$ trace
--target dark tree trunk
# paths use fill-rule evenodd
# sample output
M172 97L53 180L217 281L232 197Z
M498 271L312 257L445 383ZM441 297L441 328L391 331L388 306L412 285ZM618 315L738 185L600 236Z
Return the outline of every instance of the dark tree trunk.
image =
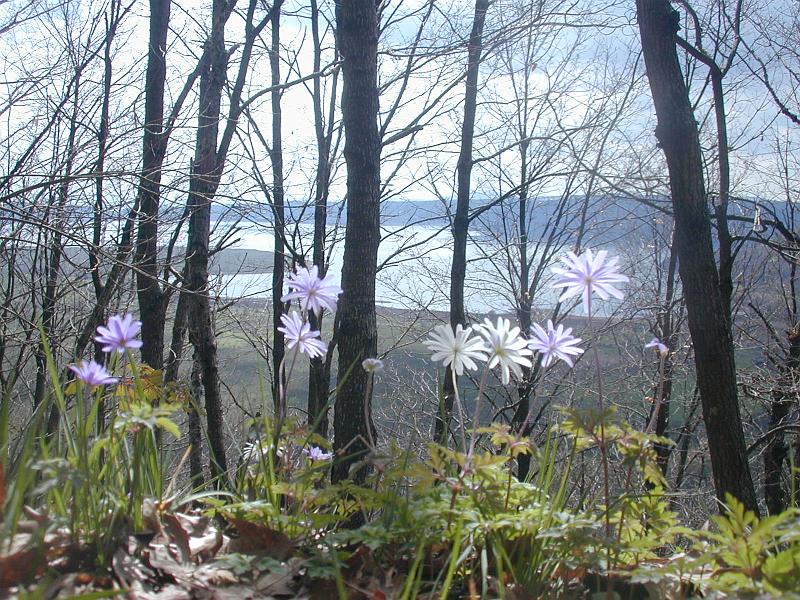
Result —
M66 226L64 213L69 195L69 178L72 173L75 156L75 147L78 125L80 77L76 75L73 97L73 106L69 124L69 131L65 153L64 180L58 187L55 200L51 205L48 217L54 219L52 237L46 257L47 263L45 285L42 301L41 326L55 361L57 349L54 331L61 267L61 262L64 256L64 248L62 234ZM34 393L34 406L38 406L44 399L47 380L47 369L44 343L40 340L36 354L37 372ZM55 432L58 426L59 410L55 403L50 410L47 427L48 434Z
M464 296L467 260L467 247L471 185L471 175L473 164L473 145L476 114L479 69L482 57L483 31L489 0L476 0L472 28L468 44L468 54L465 95L460 150L457 166L457 188L456 211L452 225L453 245L453 254L450 279L450 324L454 330L458 324L466 325L466 314ZM446 434L451 419L454 401L453 376L447 368L444 381L444 405L436 418L434 428L434 439L441 443L446 442Z
M237 0L213 0L211 29L206 45L200 74L198 127L187 205L189 212L189 222L184 284L181 294L185 296L189 337L200 364L206 413L212 475L221 478L220 484L224 484L227 467L224 442L222 409L216 339L208 290L208 265L210 254L211 207L221 178L222 170L242 108L241 98L254 42L271 17L271 8L256 26L254 22L257 0L250 0L245 19L245 41L242 47L238 72L230 94L230 108L226 126L217 146L221 114L222 94L226 82L228 55L225 46L225 25L235 6Z
M201 72L199 88L199 110L195 154L190 181L188 206L190 210L187 247L187 275L183 287L187 297L187 310L190 340L198 358L203 383L212 475L224 477L227 467L224 443L223 424L217 354L217 346L208 293L208 270L212 201L220 179L222 165L217 156L217 144L221 105L221 96L226 77L227 61L224 33L226 18L226 3L222 0L214 0L213 5L211 30L207 43L208 61Z
M782 428L785 424L794 400L790 396L789 390L794 389L800 363L800 333L794 329L788 333L790 342L789 355L784 370L782 381L775 389L771 403L768 431L773 432L764 452L764 497L769 514L774 515L783 512L788 506L786 491L782 483L783 467L789 451Z
M519 146L520 156L520 190L518 198L519 256L519 286L517 302L517 318L521 331L525 334L530 331L532 323L531 310L532 306L531 297L529 293L530 279L530 263L528 257L528 217L527 213L528 197L528 155L529 141L525 140L527 133L523 128L520 132L522 141ZM518 406L511 420L511 429L523 436L529 435L529 425L530 399L533 392L533 380L532 376L534 369L524 368L525 378L518 386ZM525 481L530 470L531 456L524 452L517 458L517 478L521 481Z
M200 357L195 351L191 375L191 384L192 404L187 411L188 417L188 424L187 424L189 443L191 447L189 461L191 485L195 488L201 488L204 483L203 464L202 460L203 452L201 421L198 409L203 399L202 368Z
M272 145L269 153L272 169L273 187L272 194L274 226L273 271L272 275L273 345L272 355L273 365L273 399L276 415L280 405L279 390L286 390L285 379L281 367L285 353L284 335L278 328L282 326L281 317L283 313L283 305L281 298L283 292L285 263L285 240L284 179L283 173L281 91L278 87L281 83L280 64L280 11L282 1L274 2L271 23L271 46L269 57L271 76L271 84L274 88L271 94L272 122Z
M338 44L343 60L342 118L346 138L344 152L347 168L347 218L342 276L342 295L338 313L338 384L336 398L334 424L335 431L334 448L343 455L334 466L332 475L335 482L349 478L349 467L368 452L367 442L374 428L369 411L372 398L366 398L368 375L360 366L361 361L377 354L377 333L375 299L375 282L380 231L380 154L381 144L377 123L378 110L377 65L378 23L375 0L343 0L336 6ZM363 482L367 469L361 469L352 476L356 482Z
M318 268L320 276L327 274L326 254L327 204L328 200L330 173L330 154L332 135L330 124L327 133L323 115L321 77L315 77L313 83L313 103L315 134L317 145L317 166L315 182L315 196L313 250L313 262ZM327 407L330 384L330 361L333 353L329 351L326 357L315 358L310 361L308 399L307 403L309 424L316 425L315 431L323 437L327 437L328 425L328 411ZM311 0L311 14L312 36L314 47L314 72L318 73L321 68L321 57L322 49L319 30L319 10L316 0ZM321 329L324 318L310 314L310 321L313 329ZM335 102L337 75L334 74L332 97Z
M674 361L673 354L676 342L675 320L673 316L673 308L675 289L675 280L677 264L677 250L673 241L671 248L668 268L664 304L658 319L660 333L662 341L670 349L670 353L663 361L663 373L659 374L663 380L660 385L660 398L658 397L659 389L658 383L654 396L654 410L658 410L655 425L655 434L662 437L667 437L670 424L670 405L674 367ZM673 445L669 444L657 444L655 448L658 464L663 474L667 475L669 460Z
M188 319L187 315L189 299L186 294L180 294L177 303L174 316L169 353L165 365L164 381L167 383L177 381L183 352L187 327ZM187 270L185 266L182 278L185 282Z
M160 194L161 170L166 150L167 138L164 129L164 95L166 75L166 48L171 0L150 0L150 28L145 88L145 110L142 169L138 192L140 209L136 245L137 284L140 319L142 323L141 338L143 344L141 350L142 361L155 369L162 369L163 365L165 320L167 301L158 278L158 229Z
M668 0L637 0L637 12L646 67L658 119L656 134L667 161L675 220L675 243L678 251L679 267L686 303L689 329L694 347L698 386L700 393L717 498L724 503L727 492L736 497L750 510L759 511L748 463L737 393L733 343L730 328L730 319L725 313L712 245L709 210L706 196L697 126L677 56L676 41L679 19Z

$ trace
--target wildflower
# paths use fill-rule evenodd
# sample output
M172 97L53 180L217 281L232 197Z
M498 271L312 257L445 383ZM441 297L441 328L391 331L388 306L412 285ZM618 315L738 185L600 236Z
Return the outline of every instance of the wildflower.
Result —
M302 452L309 460L314 461L325 461L329 460L333 457L333 453L325 452L320 448L316 446L312 446L309 448L303 448Z
M450 326L445 324L436 326L430 335L430 339L423 342L433 353L430 359L435 362L442 362L443 366L448 366L459 376L463 375L465 369L474 370L478 368L475 361L487 361L487 350L482 340L476 336L471 336L472 328L463 329L461 324L457 324L455 334Z
M643 347L648 348L653 348L659 356L664 357L668 355L669 351L668 347L664 344L657 338L654 338Z
M565 328L560 323L556 329L551 321L547 320L547 331L535 322L532 326L531 331L532 338L528 340L528 348L539 353L542 359L542 367L546 368L558 360L562 360L571 367L574 365L573 359L585 351L577 346L582 340L573 336L571 328Z
M630 281L627 277L618 271L618 257L612 257L607 261L608 252L600 250L595 256L591 250L587 250L579 256L570 251L562 260L566 268L555 267L551 270L559 277L552 287L565 288L558 302L577 295L582 295L584 307L587 312L591 311L591 296L595 291L604 300L612 296L619 299L623 298L622 292L615 288L614 284Z
M367 358L362 361L362 368L368 373L372 374L380 372L384 370L384 364L382 360L375 358Z
M241 457L242 462L247 464L254 463L258 463L263 458L267 458L270 448L262 442L247 442L243 447Z
M114 384L118 382L118 378L112 377L105 367L93 361L80 361L79 364L70 365L69 368L75 374L78 379L91 388L108 384Z
M489 368L493 368L499 364L501 368L501 380L505 386L510 382L510 374L512 371L517 379L522 379L522 372L521 367L532 367L532 362L528 357L532 355L532 351L527 346L527 341L519 336L520 332L519 326L512 329L509 319L498 317L496 326L492 324L487 317L480 329L481 335L485 338L490 354L488 364Z
M142 344L140 340L135 339L140 332L142 323L139 321L134 321L132 315L127 314L123 316L116 315L110 317L107 326L98 326L96 331L98 335L93 339L97 342L104 345L102 351L108 353L115 351L120 353L124 353L126 349L136 349L141 348Z
M319 279L317 266L313 266L309 269L299 266L294 274L289 274L287 283L288 287L294 290L282 296L281 301L286 302L299 298L301 310L311 310L319 317L324 307L334 311L336 308L338 296L342 293L342 289L332 282L332 274Z
M290 315L282 315L281 320L284 326L277 329L284 334L287 340L287 345L290 349L297 346L299 351L306 354L311 358L324 356L327 351L327 344L321 340L319 331L312 331L309 323L303 320L296 311L292 311Z

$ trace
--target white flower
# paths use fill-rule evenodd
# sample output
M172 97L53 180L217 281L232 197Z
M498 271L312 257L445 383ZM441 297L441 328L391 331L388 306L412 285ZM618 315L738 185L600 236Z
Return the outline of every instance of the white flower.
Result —
M619 299L623 299L623 295L613 284L630 281L627 277L618 271L618 257L613 257L606 261L608 255L607 251L598 251L595 256L591 250L587 250L579 256L572 252L568 252L562 260L566 268L553 267L553 271L558 277L553 287L565 289L560 297L559 302L576 295L582 295L585 311L590 312L592 295L595 291L604 300L612 296Z
M565 328L560 323L555 329L552 322L548 319L546 332L540 325L533 323L531 330L532 337L528 341L528 347L532 350L537 351L542 359L542 367L546 368L558 360L562 360L571 367L574 365L573 359L585 351L577 346L582 340L571 335L572 328Z
M321 340L319 331L312 331L309 323L305 322L296 311L292 311L291 315L282 315L281 320L285 326L278 327L278 331L282 332L286 338L288 348L293 348L297 345L300 352L306 354L311 358L324 356L327 351L327 344Z
M329 460L333 457L333 453L325 452L317 446L312 446L309 448L303 448L302 452L312 461L325 461Z
M668 347L664 344L657 338L654 337L649 343L645 344L644 348L654 348L655 350L660 356L665 357L668 355L669 351Z
M493 368L499 364L501 368L501 380L505 386L510 382L510 374L512 371L517 379L522 379L522 372L521 367L532 367L532 362L528 357L532 355L532 351L527 348L527 341L519 336L520 332L519 326L512 329L509 319L498 317L496 326L492 324L487 317L480 329L481 335L485 338L490 354L488 364L489 368Z
M282 296L281 301L286 302L296 299L300 300L301 310L311 310L319 317L324 307L334 311L336 308L338 296L342 293L342 289L332 282L332 274L319 279L317 266L312 266L310 270L299 266L294 273L288 276L287 286L294 290Z
M375 358L367 358L362 361L362 368L368 373L378 373L384 369L384 364L382 360Z
M257 463L261 460L267 457L270 450L269 446L264 444L263 442L248 442L242 447L241 461L246 464Z
M463 375L465 369L474 370L478 369L476 361L483 362L487 360L487 350L482 340L476 336L471 336L472 331L471 327L464 329L458 324L454 335L451 326L442 324L434 328L430 335L430 339L423 342L433 353L430 359L435 362L442 362L444 366L449 366L459 376Z

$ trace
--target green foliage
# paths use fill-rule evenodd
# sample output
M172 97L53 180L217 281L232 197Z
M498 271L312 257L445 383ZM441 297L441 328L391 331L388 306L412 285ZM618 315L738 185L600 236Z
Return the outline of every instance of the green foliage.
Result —
M800 512L793 510L759 519L752 511L747 511L739 501L729 495L726 499L727 514L712 518L716 530L701 532L697 546L701 553L698 561L713 571L714 577L708 580L708 587L719 590L737 590L743 592L779 594L797 591L800 587Z
M410 599L422 595L444 598L473 591L482 597L506 597L512 589L534 597L556 597L598 575L646 587L652 596L687 597L692 590L781 595L800 589L800 513L793 511L760 519L729 497L726 515L712 518L712 528L698 532L682 526L670 508L663 477L656 460L655 446L669 441L637 430L611 411L563 410L564 419L537 444L498 424L478 430L483 449L473 454L431 443L421 458L392 443L361 460L370 472L365 485L329 484L331 460L311 460L303 449L328 446L305 423L284 418L279 432L269 415L249 424L252 436L227 492L204 496L205 517L226 525L239 546L206 561L244 581L285 581L302 571L306 582L328 582L325 594L348 598L350 588L366 589L394 573L392 597ZM28 431L9 462L2 532L10 545L22 515L34 507L48 527L29 543L44 545L48 532L65 531L96 568L107 568L116 550L132 533L163 532L169 511L182 503L163 469L157 434L181 435L171 417L189 401L179 388L165 388L158 373L127 362L130 373L113 392L90 391L75 383L62 386L51 360L52 393L33 415ZM621 484L607 494L573 498L569 479L576 455L605 451ZM513 470L523 454L530 458L532 478L519 482ZM58 429L48 434L47 416L52 405L59 408ZM101 428L96 415L107 413Z
M48 348L47 353L48 369L52 384L51 393L37 408L15 455L10 456L8 489L1 534L6 538L13 536L25 507L35 506L43 515L50 531L66 526L76 546L84 547L99 565L107 562L119 541L130 531L144 530L143 507L147 498L165 502L165 475L157 442L157 431L164 431L176 437L180 435L179 429L170 418L181 405L166 401L160 381L154 384L150 378L161 376L153 371L144 371L148 378L142 379L134 363L130 363L130 372L113 392L88 389L76 380L63 386ZM47 420L54 406L59 419L56 431L48 431ZM99 429L98 415L103 413L105 426Z

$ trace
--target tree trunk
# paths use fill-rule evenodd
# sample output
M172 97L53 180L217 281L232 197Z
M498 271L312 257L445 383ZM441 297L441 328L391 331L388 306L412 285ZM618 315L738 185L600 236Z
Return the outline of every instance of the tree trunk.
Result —
M456 210L452 226L453 244L453 254L450 279L450 324L454 331L458 324L466 325L466 315L464 298L467 258L467 240L468 236L471 183L471 175L473 164L473 144L476 113L479 69L482 57L482 36L489 0L476 0L472 28L468 44L468 54L464 108L464 116L462 124L460 152L457 164L457 199ZM441 443L446 443L446 434L452 414L454 400L453 377L448 367L444 381L444 405L436 418L434 439Z
M273 330L273 347L272 351L273 369L273 400L276 416L280 405L279 392L286 389L285 376L280 368L285 356L285 346L284 335L279 329L282 325L283 304L281 298L283 293L285 262L285 237L284 182L283 169L281 91L278 87L281 83L280 64L280 33L281 1L274 3L271 24L271 46L269 57L271 76L271 84L274 88L271 94L272 122L272 145L269 153L272 169L273 186L272 195L274 223L274 236L272 286Z
M789 448L785 440L784 432L779 428L783 426L789 414L793 401L788 391L794 389L800 362L800 334L793 329L789 334L790 347L788 360L785 366L781 384L776 386L771 403L768 431L774 431L764 451L764 498L770 515L780 514L788 507L786 491L782 485L783 465L788 455Z
M214 0L213 4L211 32L206 43L209 59L201 72L199 90L199 111L195 153L190 184L188 204L190 208L187 249L187 276L183 286L187 297L188 305L187 310L190 339L199 360L203 383L212 475L224 477L227 467L225 452L216 341L208 292L208 269L212 202L221 174L221 164L217 155L218 128L221 110L221 96L226 77L227 59L224 36L226 6L224 0Z
M142 170L138 190L140 210L136 246L137 284L140 318L142 323L141 338L143 344L141 350L142 361L155 369L163 369L164 334L166 310L166 299L158 278L158 234L161 170L166 150L167 138L164 131L164 97L166 74L166 47L170 13L170 0L150 0L150 31L145 86L145 110Z
M313 83L313 103L315 134L317 145L317 165L315 185L314 231L313 238L313 260L321 277L327 273L326 255L327 204L329 191L330 171L330 153L332 134L330 127L326 134L322 107L323 95L320 77L315 77ZM327 407L330 384L330 363L332 355L330 351L327 356L311 359L310 363L307 407L309 425L315 425L315 431L323 437L327 437L328 425L328 412ZM311 20L314 49L313 71L318 74L321 69L321 58L322 48L319 30L319 10L316 0L311 0ZM318 319L312 312L309 316L312 328L318 330L322 328L323 314ZM332 97L332 103L335 103L337 75L334 74Z
M677 333L673 316L673 308L675 289L675 279L677 264L677 250L673 241L670 250L670 255L667 273L665 297L662 311L658 318L661 338L663 343L668 347L670 352L663 362L663 372L659 376L664 379L660 386L661 391L660 398L658 398L659 386L657 382L655 394L654 410L658 410L655 426L655 434L662 437L667 437L670 423L670 404L672 388L674 367L674 360L673 353L675 348ZM658 464L662 472L666 476L668 471L669 459L673 446L669 444L656 444L655 448Z
M202 460L203 453L201 421L198 409L203 398L202 367L200 358L195 351L191 375L191 385L192 405L187 409L188 420L187 424L189 443L191 447L189 456L190 480L193 488L198 489L202 487L204 483L203 465Z
M333 481L337 482L350 477L349 467L368 452L367 442L374 428L369 411L371 406L367 374L360 366L361 361L377 354L377 332L375 298L375 282L380 231L380 154L381 144L377 123L378 110L377 65L378 23L375 0L343 0L336 5L338 43L343 60L342 118L346 138L344 152L347 168L347 218L342 276L342 295L338 313L338 379L334 424L335 429L334 448L343 454L333 468ZM363 482L368 471L361 469L352 476L356 482Z
M734 352L729 316L725 315L711 238L710 218L705 189L702 159L697 126L676 52L676 35L680 19L667 0L637 0L637 12L646 67L658 119L656 134L667 161L675 220L675 243L678 249L679 267L686 303L689 328L694 348L697 382L700 393L717 497L723 503L728 492L736 497L749 509L758 512L758 507L748 463L737 394Z

